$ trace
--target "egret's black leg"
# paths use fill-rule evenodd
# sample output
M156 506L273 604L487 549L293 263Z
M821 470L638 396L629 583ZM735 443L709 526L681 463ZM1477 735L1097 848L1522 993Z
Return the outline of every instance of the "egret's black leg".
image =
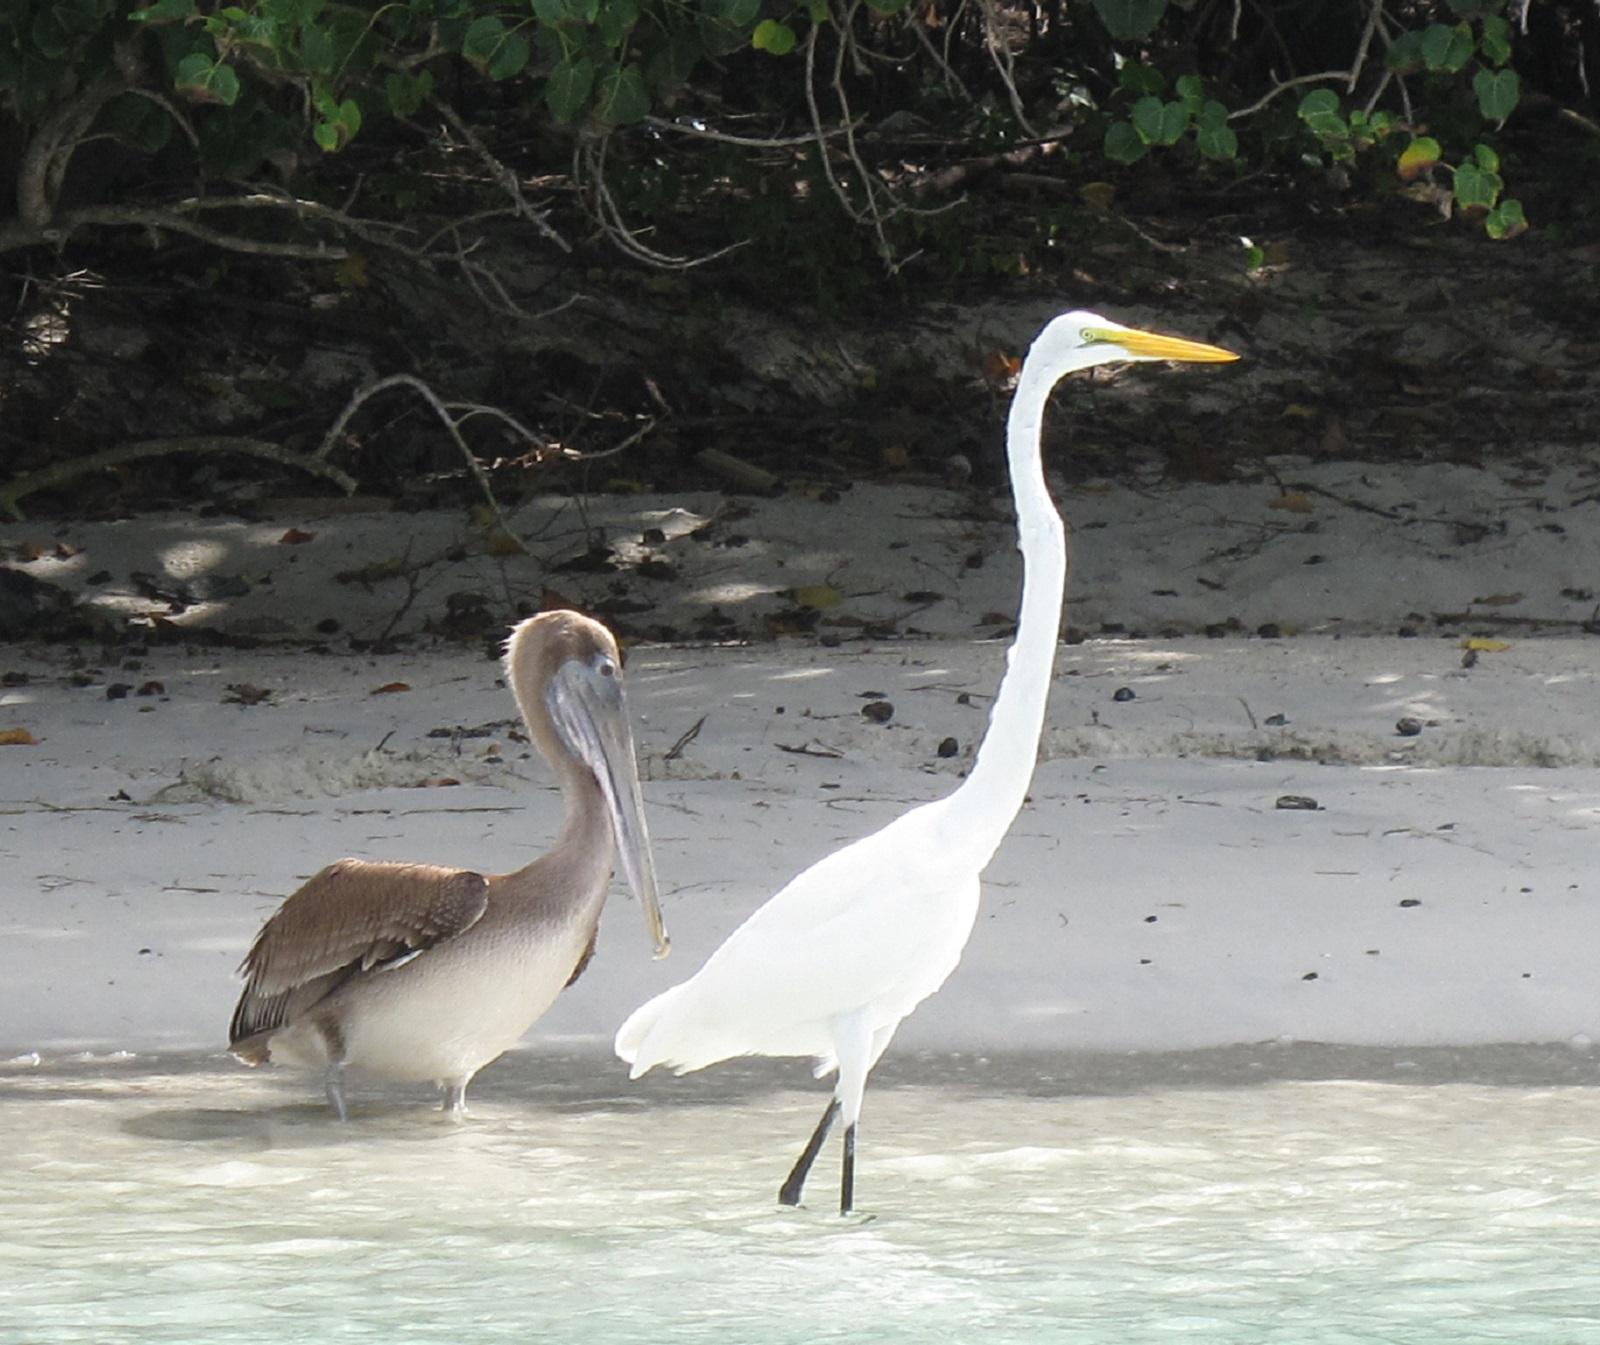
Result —
M800 1203L802 1189L812 1166L831 1129L840 1109L839 1101L835 1097L829 1103L808 1142L781 1188L779 1194L779 1202L786 1206L796 1206Z
M845 1129L842 1168L840 1215L848 1215L853 1210L853 1192L857 1125L853 1123Z

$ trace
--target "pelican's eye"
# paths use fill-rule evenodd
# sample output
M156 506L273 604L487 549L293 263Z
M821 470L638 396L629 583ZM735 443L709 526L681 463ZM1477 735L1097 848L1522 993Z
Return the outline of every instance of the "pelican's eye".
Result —
M618 670L615 663L609 656L599 655L596 661L596 670L603 678L614 678Z

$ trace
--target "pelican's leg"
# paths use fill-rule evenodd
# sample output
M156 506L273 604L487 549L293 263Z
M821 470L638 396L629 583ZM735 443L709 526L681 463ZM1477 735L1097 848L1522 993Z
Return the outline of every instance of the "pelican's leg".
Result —
M348 1121L348 1112L343 1089L343 1065L335 1064L330 1066L325 1079L325 1090L328 1101L341 1123Z
M814 1162L823 1145L840 1110L839 1100L832 1098L828 1104L818 1124L779 1192L779 1202L786 1206L799 1206L803 1186Z
M467 1113L465 1098L469 1078L443 1081L444 1097L442 1109L452 1121L463 1122Z

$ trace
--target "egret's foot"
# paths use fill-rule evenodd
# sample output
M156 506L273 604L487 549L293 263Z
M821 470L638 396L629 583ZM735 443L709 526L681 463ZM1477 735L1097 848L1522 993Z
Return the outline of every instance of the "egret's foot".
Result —
M839 1111L839 1101L831 1099L811 1137L782 1186L778 1198L780 1204L791 1207L798 1206L801 1201L802 1190L810 1170L828 1135Z
M467 1115L465 1100L467 1081L448 1082L443 1085L444 1095L442 1109L450 1120L456 1122L463 1122Z
M348 1111L344 1095L342 1076L336 1073L330 1073L325 1084L325 1090L328 1101L340 1123L348 1122Z

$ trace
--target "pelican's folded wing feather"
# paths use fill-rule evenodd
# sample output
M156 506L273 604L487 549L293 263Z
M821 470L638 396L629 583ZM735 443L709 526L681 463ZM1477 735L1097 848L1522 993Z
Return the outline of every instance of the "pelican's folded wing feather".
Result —
M378 863L345 859L323 869L289 897L263 927L239 968L247 982L230 1024L231 1043L280 1028L356 974L396 967L422 952L471 928L487 910L487 879L476 872L418 864Z

